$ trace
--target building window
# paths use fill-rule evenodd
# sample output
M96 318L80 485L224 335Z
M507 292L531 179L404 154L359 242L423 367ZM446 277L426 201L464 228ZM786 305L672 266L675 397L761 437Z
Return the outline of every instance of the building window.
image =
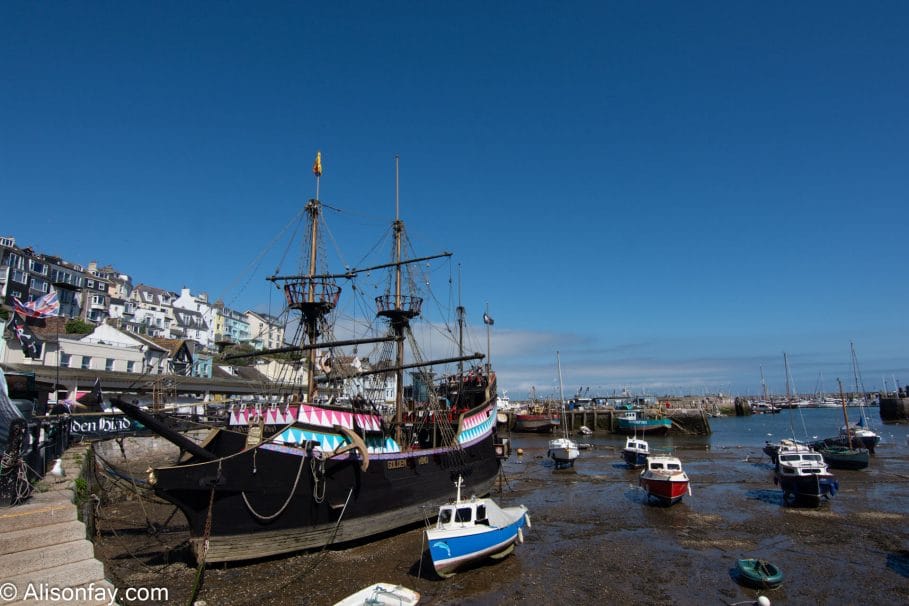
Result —
M61 353L60 362L60 366L64 368L69 368L71 361L71 355L67 353Z
M134 372L135 361L128 361L127 364L127 372L130 373Z
M84 369L91 369L91 357L89 356L83 356L82 359L81 368Z
M109 358L107 360L106 358L105 369L106 371L110 372L114 370L114 360Z

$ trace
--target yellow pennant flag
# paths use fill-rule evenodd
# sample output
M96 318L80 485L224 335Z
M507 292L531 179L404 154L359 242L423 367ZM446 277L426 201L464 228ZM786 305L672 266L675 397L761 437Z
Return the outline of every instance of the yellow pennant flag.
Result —
M315 176L320 177L322 174L321 153L322 152L318 151L312 169Z

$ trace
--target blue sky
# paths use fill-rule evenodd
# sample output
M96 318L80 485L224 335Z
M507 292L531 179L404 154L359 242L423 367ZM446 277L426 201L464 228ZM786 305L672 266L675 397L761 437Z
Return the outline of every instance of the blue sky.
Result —
M110 263L142 282L173 290L206 291L238 308L268 306L272 292L262 277L275 269L275 253L266 248L315 190L310 167L317 148L323 153L322 198L353 224L334 235L355 261L394 214L394 155L401 156L401 209L419 254L451 249L462 272L462 293L479 347L486 349L481 314L487 303L495 321L491 354L503 387L513 396L555 389L555 351L560 351L566 393L583 386L604 394L623 387L651 392L757 391L762 365L772 392L784 391L782 351L789 352L796 390L834 389L836 377L852 383L849 340L854 340L866 386L909 381L906 260L909 100L909 8L902 2L857 3L465 2L458 3L10 2L0 5L0 232L36 249L79 261Z

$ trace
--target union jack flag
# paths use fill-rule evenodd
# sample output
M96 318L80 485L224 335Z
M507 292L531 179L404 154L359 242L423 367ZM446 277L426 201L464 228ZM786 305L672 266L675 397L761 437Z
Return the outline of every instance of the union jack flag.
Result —
M16 313L27 317L38 318L45 318L59 315L60 304L56 292L51 292L36 300L24 303L16 297L13 298Z

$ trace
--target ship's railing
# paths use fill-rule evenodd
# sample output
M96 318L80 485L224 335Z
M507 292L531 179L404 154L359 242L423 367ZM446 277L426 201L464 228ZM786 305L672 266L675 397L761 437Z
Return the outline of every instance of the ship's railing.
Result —
M418 316L421 312L423 299L415 296L403 295L399 296L388 294L379 296L375 298L377 310L377 314L389 316L401 314L410 317Z
M45 476L55 460L61 458L69 443L69 416L51 420L41 420L18 418L12 420L9 425L8 441L0 466L0 505L18 505L30 496L32 484Z
M284 286L285 296L289 306L296 309L301 309L307 306L315 305L330 309L335 307L339 299L341 287L334 283L326 280L318 280L307 279L298 281L287 282Z

